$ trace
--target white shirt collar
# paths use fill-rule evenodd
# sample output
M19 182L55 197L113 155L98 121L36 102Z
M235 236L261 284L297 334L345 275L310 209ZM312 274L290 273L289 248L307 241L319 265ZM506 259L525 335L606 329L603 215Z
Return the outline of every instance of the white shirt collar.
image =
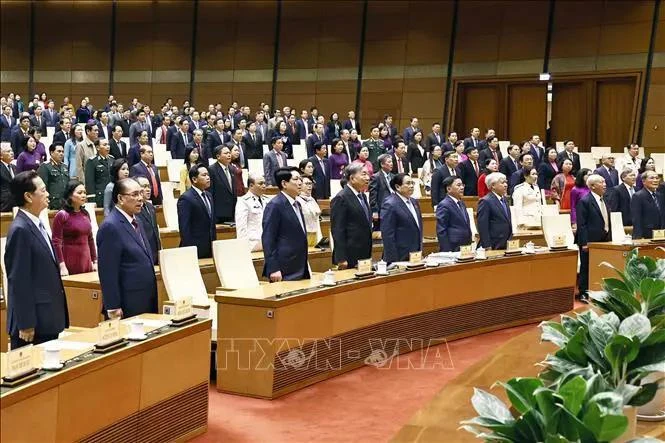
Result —
M280 192L286 197L289 202L289 203L292 207L296 201L296 200L283 191Z
M351 186L348 183L347 186L354 194L357 198L359 195L363 195L361 194L363 193L356 190Z
M448 193L448 197L452 199L456 205L458 204L459 200L451 195L449 194Z
M496 193L492 191L492 194L495 195L496 198L500 200L502 200L502 197L500 196Z
M19 209L24 213L24 214L28 216L28 217L39 230L39 224L40 226L41 221L40 219L29 212L22 208Z
M194 189L196 193L200 196L203 194L203 191L202 191L198 188L196 186L192 186L192 189Z
M596 201L600 208L600 204L601 196L597 195L595 192L591 191L590 193Z
M398 195L401 200L406 204L408 204L407 202L411 203L410 202L410 200L401 195L401 194L397 192L394 194Z
M624 182L622 182L622 183L630 193L631 190L635 190L633 189L635 188L630 186Z
M135 217L131 216L119 207L121 206L115 205L116 209L125 217L130 224L135 220Z

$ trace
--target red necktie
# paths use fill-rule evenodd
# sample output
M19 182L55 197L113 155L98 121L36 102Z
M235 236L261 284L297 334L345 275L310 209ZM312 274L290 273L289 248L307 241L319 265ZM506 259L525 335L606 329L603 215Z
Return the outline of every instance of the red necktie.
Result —
M399 158L397 159L398 165L398 173L403 173L403 167L401 158Z
M164 125L162 128L163 130L161 134L160 140L160 144L164 144L166 143L166 139L167 129Z
M152 164L147 166L150 176L151 180L152 192L155 198L159 196L159 190L157 182L156 177L152 168Z

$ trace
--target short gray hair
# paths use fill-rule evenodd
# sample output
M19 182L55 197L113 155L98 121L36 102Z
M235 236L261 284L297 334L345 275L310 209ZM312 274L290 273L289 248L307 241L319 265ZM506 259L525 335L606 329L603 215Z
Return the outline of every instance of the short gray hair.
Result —
M601 180L604 181L604 177L598 174L590 174L587 178L586 183L587 187L591 188L592 186L601 182Z
M197 129L193 131L193 135L197 135L198 134L202 136L203 136L203 131L201 129Z
M634 173L634 170L630 168L627 168L623 169L620 175L620 179L623 181L628 174L633 173Z
M352 176L362 171L364 167L365 166L359 163L351 163L345 168L344 172L344 176L347 181L349 181L351 177Z
M379 164L382 165L389 159L392 159L392 157L390 154L384 153L386 154L381 154L377 159Z
M501 180L506 181L506 177L507 176L502 173L498 172L493 172L486 176L485 181L486 186L489 190L490 189L494 186L493 185L501 181Z

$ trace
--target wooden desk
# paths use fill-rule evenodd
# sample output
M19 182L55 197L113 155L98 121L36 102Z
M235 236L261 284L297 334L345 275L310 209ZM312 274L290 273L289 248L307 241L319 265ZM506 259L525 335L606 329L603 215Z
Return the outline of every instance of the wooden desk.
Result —
M208 394L211 320L202 320L181 328L168 328L142 342L131 342L126 346L108 354L82 358L82 362L70 362L60 372L47 372L34 381L12 389L0 388L1 425L1 438L3 442L120 441L183 441L205 432L207 428ZM96 329L66 336L61 342L95 343L97 335ZM62 350L62 359L69 359L81 354L86 350ZM147 314L140 317L152 320L165 320L169 317ZM128 326L123 325L124 334L128 333Z
M609 277L615 277L616 273L610 268L603 266L598 266L603 262L608 262L620 270L624 270L625 260L629 251L636 247L639 247L639 254L659 258L665 258L665 245L661 243L660 245L652 243L648 240L633 240L632 244L596 243L589 243L589 290L600 290L602 279Z
M79 274L62 277L68 304L70 324L74 326L89 327L94 327L101 321L102 301L102 292L97 272ZM216 288L220 286L220 281L212 258L199 259L199 266L206 290L211 294L216 293ZM310 248L309 255L309 262L313 272L324 272L332 267L332 251ZM159 312L161 312L164 301L169 299L160 272L160 268L156 265L155 270L157 279L158 299ZM256 252L252 254L255 271L261 280L264 263L262 252ZM438 251L437 241L425 240L423 251L425 255ZM373 246L373 260L380 260L383 250L382 245L378 244Z
M534 365L543 360L547 353L553 353L557 348L551 343L540 343L540 329L534 326L531 330L508 341L490 355L477 362L451 381L426 405L418 411L391 441L395 443L417 442L421 443L449 441L470 443L479 441L473 434L458 429L460 421L473 418L478 415L472 407L471 402L474 387L490 392L509 404L503 388L489 389L497 381L506 381L514 377L534 377L543 369ZM637 434L661 439L665 438L665 426L660 423L651 423L638 421Z
M273 284L216 295L218 314L217 341L217 387L220 391L263 398L274 398L364 365L367 358L385 357L419 349L425 345L497 329L541 320L572 309L576 276L577 255L575 251L537 253L531 256L506 257L402 273L342 284L330 288L320 287L318 279ZM338 271L338 281L353 277L354 270ZM277 298L277 294L308 288L309 292ZM557 279L551 278L553 269L557 269ZM488 256L495 256L498 251L489 251Z
M167 249L175 248L179 247L180 239L179 231L175 229L165 228L160 228L160 237L162 248ZM216 224L216 240L233 239L237 238L235 228L228 225Z

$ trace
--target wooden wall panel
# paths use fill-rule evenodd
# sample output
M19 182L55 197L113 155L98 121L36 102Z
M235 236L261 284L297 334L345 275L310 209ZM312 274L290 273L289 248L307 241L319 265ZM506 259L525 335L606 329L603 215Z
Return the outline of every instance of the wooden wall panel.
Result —
M233 99L233 83L229 82L220 82L216 83L197 83L194 90L194 103L200 108L202 103L204 107L209 103L214 103L221 102L225 108L224 111L228 110L228 107Z
M588 135L589 123L587 117L587 88L585 82L566 82L564 83L555 83L553 87L552 116L552 142L561 141L571 139L575 141L582 151L591 144Z
M554 25L554 31L552 37L551 58L559 58L593 56L597 54L600 35L600 26L602 15L597 12L602 11L603 1L569 2L557 2L555 10Z
M0 66L2 70L29 70L29 42L26 31L30 25L30 9L29 2L26 1L22 2L3 2L0 17ZM4 94L5 87L3 84L2 89Z
M18 93L22 96L27 96L28 90L28 83L26 82L16 83L18 82L0 82L0 95L6 96L10 93Z
M472 127L479 127L482 131L486 128L497 128L500 110L500 87L495 84L471 84L467 85L460 85L457 101L457 109L455 122L451 130L457 131L459 138L461 134L469 134Z
M651 82L647 104L647 109L643 134L643 145L651 152L665 152L665 68L654 68L652 71ZM661 28L660 34L665 34L665 28Z
M120 103L129 104L134 97L137 97L142 103L151 99L151 94L152 84L148 83L124 83L114 83L113 88L114 96ZM149 104L154 105L151 101Z
M597 104L596 137L595 142L600 146L610 146L614 148L619 148L626 145L630 140L630 133L635 90L635 81L631 79L627 80L623 79L611 79L597 82Z
M508 86L508 125L507 140L515 142L528 139L534 134L539 134L544 140L545 134L547 114L546 95L546 85L542 84L516 84Z

